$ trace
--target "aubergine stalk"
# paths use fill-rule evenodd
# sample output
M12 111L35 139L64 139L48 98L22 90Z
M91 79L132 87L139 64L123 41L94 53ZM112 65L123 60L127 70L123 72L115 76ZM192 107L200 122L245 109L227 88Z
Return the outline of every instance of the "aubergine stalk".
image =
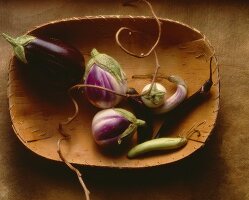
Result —
M48 88L48 89L65 90L65 91L82 80L85 71L85 67L84 58L80 52L80 51L75 48L69 44L57 39L41 36L43 37L38 37L30 35L23 35L17 38L13 38L3 33L2 35L13 47L15 56L23 63L27 65L26 69L30 72L32 78Z

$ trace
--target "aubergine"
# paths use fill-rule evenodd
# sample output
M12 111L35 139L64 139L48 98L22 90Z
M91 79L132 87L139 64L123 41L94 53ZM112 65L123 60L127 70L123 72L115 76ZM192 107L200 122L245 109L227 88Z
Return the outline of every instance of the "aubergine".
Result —
M85 61L83 56L78 49L63 41L57 39L41 36L37 37L32 35L23 35L17 38L13 38L3 33L3 37L13 46L15 56L23 63L25 64L25 67L33 77L31 78L42 84L49 89L63 90L65 91L72 86L80 82L83 78L85 70Z

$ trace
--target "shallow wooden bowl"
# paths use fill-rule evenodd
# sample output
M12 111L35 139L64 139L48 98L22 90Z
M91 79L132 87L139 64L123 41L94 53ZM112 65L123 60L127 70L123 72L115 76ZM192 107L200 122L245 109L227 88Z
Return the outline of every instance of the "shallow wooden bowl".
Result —
M193 135L186 146L180 150L150 155L130 160L126 156L129 149L136 141L135 135L132 143L121 151L113 152L101 151L94 142L91 133L91 121L94 115L98 110L92 106L81 96L77 97L80 108L80 114L73 122L66 127L67 132L72 136L70 140L63 142L62 147L63 154L70 162L88 166L93 166L117 168L137 168L150 167L175 162L188 156L204 145L215 125L219 104L219 72L216 67L217 63L213 63L213 73L214 85L209 98L195 109L166 135L170 137L185 133L196 123L207 122L198 127L200 134ZM126 48L138 53L147 51L157 38L157 25L154 19L149 17L117 16L89 16L89 17L66 19L48 23L28 32L35 35L45 35L67 41L79 49L88 61L90 51L95 48L112 56L120 62L128 77L129 85L140 91L144 85L150 81L146 79L140 80L131 79L132 74L149 74L154 72L155 60L153 55L142 59L131 57L119 48L115 41L115 33L120 27L125 26L141 32L130 36L127 32L121 33L121 41ZM52 98L45 95L33 87L31 83L25 79L25 75L21 70L21 63L14 58L10 61L8 94L9 100L9 108L14 130L21 142L29 149L38 155L51 160L60 161L57 151L57 141L61 136L58 131L58 123L66 120L73 112L73 106L68 96L59 95ZM181 76L188 84L189 96L199 88L209 77L209 57L213 51L206 38L198 31L181 23L166 19L160 19L162 23L162 36L157 50L159 61L161 65L160 73L169 75L173 74ZM172 84L162 81L169 93L174 93L176 87ZM155 131L159 128L161 119L158 119L155 125Z

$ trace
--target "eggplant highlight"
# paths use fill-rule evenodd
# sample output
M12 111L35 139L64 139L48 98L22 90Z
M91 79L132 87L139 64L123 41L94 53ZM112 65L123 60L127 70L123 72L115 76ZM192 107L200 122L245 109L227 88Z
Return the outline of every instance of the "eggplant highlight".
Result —
M174 125L177 123L190 112L196 107L206 100L209 95L210 91L211 88L213 84L212 77L212 63L213 55L210 59L209 70L209 79L193 94L184 101L176 108L170 112L169 112L164 115L164 121L159 130L155 136L155 138L158 138L166 132Z
M93 85L102 87L113 91L117 93L123 94L125 95L127 89L127 85L126 76L124 72L119 64L115 59L110 56L106 54L100 53L94 48L91 53L91 58L88 62L86 72L84 76L84 83L87 85ZM121 95L116 95L105 90L99 90L95 88L85 87L85 94L88 100L95 106L101 108L110 108L116 106L123 99Z
M185 82L181 77L177 76L174 76L172 75L167 77L167 80L177 85L177 88L174 94L168 98L165 98L164 101L163 105L154 109L153 108L153 113L158 114L162 114L170 111L177 107L179 104L183 102L187 95L187 86Z
M143 89L142 92L143 95L141 97L142 100L145 105L150 108L156 108L162 106L164 103L164 99L166 92L166 90L164 86L159 83L154 82L156 83L151 83L146 85ZM150 89L151 87L151 91Z
M138 119L130 112L124 109L120 108L115 108L111 109L106 109L98 112L94 117L92 121L92 134L95 141L98 145L104 147L108 147L112 146L119 145L123 142L123 140L130 138L135 132L138 126L142 126L145 125L145 121Z
M84 58L79 50L63 41L56 39L43 36L38 37L30 35L23 35L16 38L13 38L4 33L1 35L12 45L15 55L22 63L26 64L26 69L31 75L34 80L39 82L44 85L49 89L53 88L57 90L62 90L66 91L67 89L81 81L85 71L85 64Z

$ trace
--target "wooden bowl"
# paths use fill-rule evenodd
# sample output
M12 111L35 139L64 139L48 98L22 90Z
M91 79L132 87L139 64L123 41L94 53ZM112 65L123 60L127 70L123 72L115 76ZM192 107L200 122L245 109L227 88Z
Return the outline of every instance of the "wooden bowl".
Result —
M77 98L80 108L80 114L73 122L66 127L67 132L71 135L71 139L62 143L62 151L68 161L81 165L117 168L142 168L171 163L182 159L188 156L204 145L215 125L219 106L219 74L217 63L213 63L213 73L214 85L211 89L210 97L195 109L174 128L167 136L175 136L186 133L195 123L206 122L198 128L200 135L193 135L185 147L176 151L165 152L146 156L131 160L126 157L129 148L135 144L135 137L130 145L115 153L103 151L94 143L91 133L91 121L94 115L98 110L91 105L81 96ZM89 53L93 48L110 55L120 62L128 78L129 85L140 91L150 80L146 79L130 79L133 74L149 74L154 72L155 60L153 55L142 59L132 57L119 48L115 41L115 33L120 27L125 26L143 32L136 35L130 35L126 32L121 34L121 41L125 47L134 52L144 52L148 50L157 38L157 25L155 19L149 17L117 16L88 16L90 17L74 18L51 22L34 29L28 32L35 35L45 35L67 41L79 49L85 57L87 63L89 59ZM72 103L67 95L50 98L34 88L30 82L25 79L25 74L20 70L22 65L14 56L10 63L8 95L9 99L9 108L14 131L22 143L33 152L45 158L57 161L61 161L57 153L57 141L61 136L58 131L58 123L64 121L74 112ZM162 23L162 36L157 49L158 56L161 66L160 73L169 75L173 74L181 76L187 83L189 91L189 96L199 89L209 77L209 57L213 50L205 37L198 31L188 26L178 22L166 19L160 19ZM175 85L165 81L163 83L171 95L175 92ZM158 119L155 125L155 132L159 127L162 119Z

